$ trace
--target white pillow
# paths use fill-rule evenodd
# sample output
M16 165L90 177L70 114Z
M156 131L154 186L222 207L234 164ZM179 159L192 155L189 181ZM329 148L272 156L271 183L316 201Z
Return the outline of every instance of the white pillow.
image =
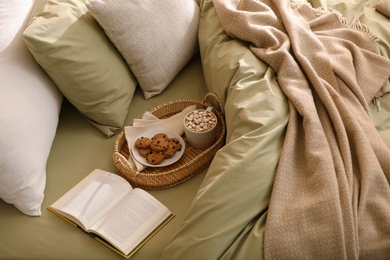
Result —
M36 0L0 0L0 7L0 112L0 198L13 205L25 214L33 216L40 216L46 181L46 163L56 131L62 98L56 87L35 61L23 42L22 33L26 25L30 11Z
M199 7L194 0L118 0L114 1L110 0L89 0L86 4L92 15L102 27L107 35L124 57L137 80L143 92L146 100L162 92L198 50L197 34L199 15Z

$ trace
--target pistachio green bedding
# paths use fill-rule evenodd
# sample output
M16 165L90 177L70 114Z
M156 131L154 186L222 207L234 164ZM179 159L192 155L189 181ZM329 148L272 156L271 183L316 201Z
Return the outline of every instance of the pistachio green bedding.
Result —
M207 86L225 99L226 120L228 129L226 146L220 150L209 169L192 205L183 221L182 225L163 254L163 259L264 259L264 232L275 172L279 158L289 114L284 96L280 91L275 73L264 63L258 60L249 49L247 43L228 37L219 23L212 1L201 1L201 13L199 37L205 79ZM371 32L379 38L379 43L382 54L389 58L389 35L390 19L374 10L377 1L335 1L310 1L313 7L321 7L327 10L331 8L338 10L350 22L356 14L363 11L360 21L371 27ZM390 148L389 129L389 94L382 97L380 111L373 104L369 104L372 120L383 140ZM305 244L296 249L305 251Z
M132 119L141 116L143 112L165 102L181 98L202 99L207 91L215 92L223 102L227 128L226 145L217 153L210 167L186 182L176 187L151 193L176 213L176 217L130 259L263 259L264 231L271 192L289 115L287 101L278 84L277 76L269 66L255 57L245 42L232 39L223 31L211 0L200 0L201 14L198 33L200 54L194 57L163 93L146 101L140 89L136 90L128 111L126 123L131 123ZM116 172L111 156L114 148L115 136L108 138L87 122L69 102L64 101L57 132L47 165L47 181L41 217L27 217L10 205L0 200L0 259L123 259L121 257L70 225L46 209L51 204L95 168ZM364 11L365 15L360 18L361 22L367 24L378 38L381 51L384 56L390 57L390 18L374 10L377 0L366 1L360 0L311 1L312 7L334 8L350 21L357 12ZM380 112L374 104L369 104L373 122L382 138L390 148L390 95L385 95L381 101Z
M78 259L125 259L99 243L82 231L77 229L48 210L47 207L60 197L96 167L111 172L117 172L112 159L117 134L108 138L87 121L68 101L64 101L61 111L59 124L56 135L47 164L47 182L45 192L45 197L42 207L42 217L30 217L21 213L15 207L0 200L0 259ZM178 228L205 174L206 169L194 177L178 186L165 190L151 191L151 193L175 213L176 217L135 254L131 259L158 259L174 233ZM202 74L200 55L196 55L167 88L163 94L146 101L140 89L136 90L127 115L126 124L130 124L134 118L139 118L147 110L166 102L179 99L189 99L202 100L207 91Z

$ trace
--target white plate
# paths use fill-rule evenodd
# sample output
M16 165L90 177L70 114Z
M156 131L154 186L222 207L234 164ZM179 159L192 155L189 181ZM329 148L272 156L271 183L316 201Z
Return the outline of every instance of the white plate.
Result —
M185 150L185 143L181 136L175 133L165 129L154 129L149 131L148 131L136 137L133 142L131 146L133 156L137 161L143 165L150 167L162 167L170 165L174 163L179 160L182 156ZM182 146L181 150L176 152L174 156L172 158L166 159L161 163L156 165L150 164L147 162L146 158L143 157L139 155L138 150L135 146L135 143L138 138L143 137L151 138L158 133L165 133L170 138L177 138Z

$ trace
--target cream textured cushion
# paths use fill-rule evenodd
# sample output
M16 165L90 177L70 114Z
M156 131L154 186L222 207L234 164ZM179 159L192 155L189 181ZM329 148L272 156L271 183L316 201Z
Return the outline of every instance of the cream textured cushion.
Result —
M199 7L194 0L161 0L157 1L149 0L91 0L87 2L87 6L93 16L104 29L107 35L119 50L137 79L143 91L145 98L147 99L162 92L184 66L198 50L197 39L197 34L199 14Z
M85 0L65 0L61 1L49 0L37 14L24 32L24 38L27 46L37 61L50 76L67 99L96 127L108 136L115 134L123 126L137 83L134 77L123 58L105 34L103 30L89 13L85 4Z
M0 198L6 202L12 204L23 213L33 216L41 216L41 207L44 196L44 190L46 182L46 164L56 131L62 99L62 95L47 75L34 60L25 45L22 38L22 32L27 22L29 12L36 0L1 0L0 5L0 142Z

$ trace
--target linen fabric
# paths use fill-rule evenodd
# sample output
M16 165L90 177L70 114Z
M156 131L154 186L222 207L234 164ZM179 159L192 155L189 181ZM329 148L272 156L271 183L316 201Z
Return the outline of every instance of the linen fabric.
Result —
M229 37L223 29L216 13L213 1L203 0L200 5L201 12L198 33L203 72L208 90L216 93L224 104L225 120L227 128L226 143L215 156L192 204L182 222L181 226L165 250L161 259L244 259L263 259L263 236L274 177L280 154L289 113L286 98L277 83L276 74L267 64L257 58L248 48L248 43Z
M86 4L91 14L99 23L104 28L105 32L121 53L139 83L146 99L148 99L162 92L198 50L197 34L199 14L199 7L194 0L163 0L159 1L147 0L119 0L115 1L107 0L89 0Z
M215 6L223 27L229 35L250 43L251 50L257 57L271 66L278 75L278 82L289 101L290 117L272 192L265 228L264 247L264 257L271 259L311 259L315 258L354 259L384 259L390 255L390 222L386 220L390 214L390 151L378 134L368 112L368 102L389 91L390 61L379 54L379 47L364 26L357 26L358 30L348 28L338 13L314 9L305 4L292 8L289 1L262 1L246 0L238 1L214 0Z
M106 135L111 136L120 130L123 126L137 83L135 78L120 54L105 34L103 30L89 13L84 0L70 0L60 1L50 0L42 6L42 10L38 10L31 22L24 32L23 36L26 44L36 60L53 80L64 95L85 117L88 121Z
M23 42L22 33L27 23L30 11L36 0L0 0L0 120L0 198L13 205L24 214L32 216L40 216L46 182L46 164L56 131L62 99L61 94L51 80L35 61Z

